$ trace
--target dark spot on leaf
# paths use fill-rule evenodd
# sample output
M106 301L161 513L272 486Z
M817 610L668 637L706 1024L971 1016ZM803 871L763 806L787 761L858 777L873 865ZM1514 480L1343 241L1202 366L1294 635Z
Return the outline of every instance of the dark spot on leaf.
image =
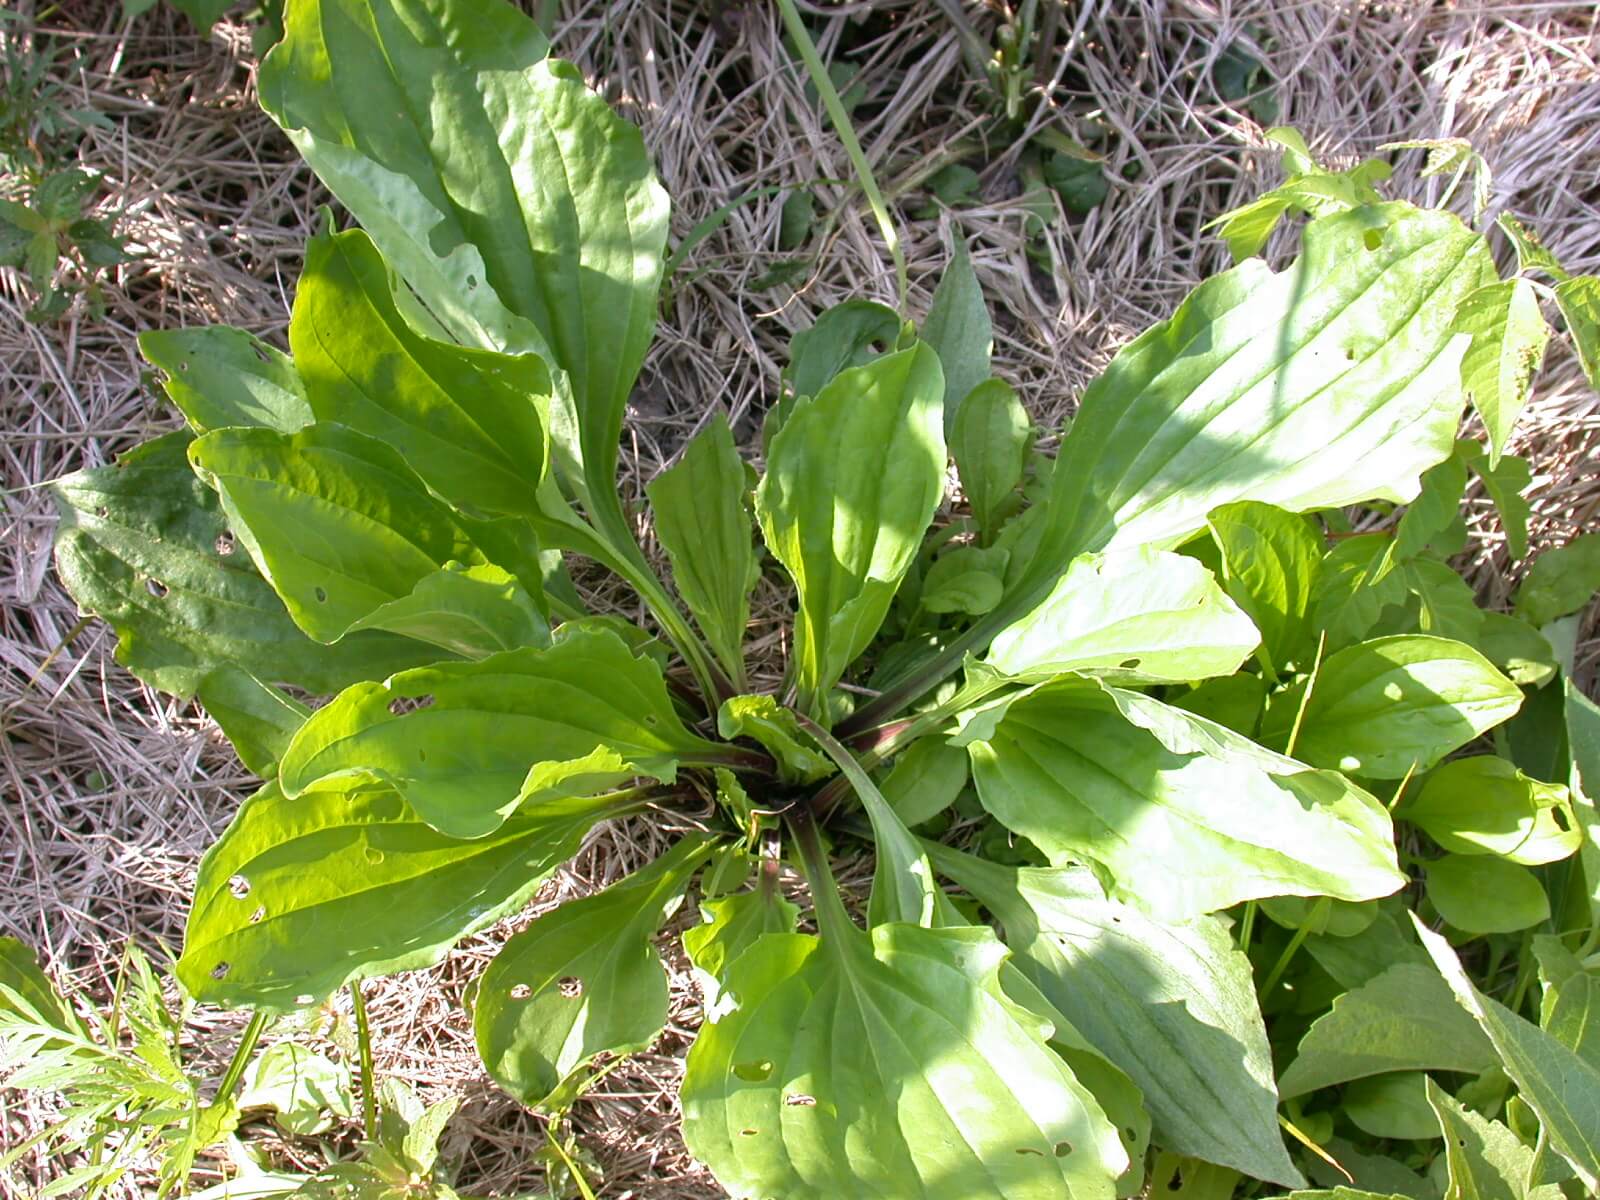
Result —
M1064 1141L1060 1141L1055 1144L1054 1149L1055 1156L1059 1158L1065 1157L1071 1153L1073 1148L1070 1142Z
M215 965L211 971L210 974L213 979L222 980L228 973L231 969L231 964L225 960Z
M1363 233L1363 243L1367 250L1375 251L1381 247L1384 239L1384 230L1378 229L1369 229Z
M1033 1147L1020 1147L1015 1152L1019 1155L1028 1155L1044 1157L1043 1152Z
M227 556L233 554L235 547L234 535L225 529L216 539L214 544L216 553L221 556Z
M1125 669L1130 670L1138 668L1141 660L1137 657L1132 657L1122 661L1119 665L1121 669Z
M107 507L103 506L99 506L96 510L97 517L104 519L108 517L109 511Z
M583 985L581 980L574 976L565 976L558 982L558 993L565 998L577 998L583 994Z
M249 923L254 924L258 923L266 916L266 910L264 905L258 905L249 918Z
M769 1060L754 1060L736 1064L732 1068L734 1074L740 1079L751 1082L760 1082L770 1078L775 1065Z
M474 290L478 285L478 281L475 275L469 274L466 277L466 285L469 290Z
M189 368L189 363L186 359L179 362L179 368L180 372L186 372Z
M1346 361L1355 361L1357 354L1354 347L1347 347L1345 354Z
M785 1097L784 1103L789 1106L800 1106L811 1107L816 1105L816 1099L809 1094L795 1093Z
M514 1000L526 1000L532 993L532 988L528 985L524 983L520 983L513 986L510 990L510 997Z
M320 586L314 587L314 596L319 603L324 603L328 600L328 595L325 589Z
M1123 1130L1126 1139L1131 1143L1137 1141L1137 1132L1131 1127Z
M228 887L231 895L241 899L246 897L251 890L251 886L247 878L241 874L235 874L228 880Z
M1551 810L1553 820L1556 824L1563 832L1569 831L1571 827L1568 819L1564 811L1558 807Z
M419 749L418 752L418 758L419 762L427 762L427 755L425 750Z
M150 595L158 599L167 597L170 589L162 582L156 579L152 578L146 581L146 588Z
M754 1128L745 1128L740 1131L740 1135L744 1137L750 1137L757 1136L759 1131Z
M1175 1169L1167 1184L1167 1190L1175 1192L1180 1190L1183 1186L1183 1179L1181 1169Z

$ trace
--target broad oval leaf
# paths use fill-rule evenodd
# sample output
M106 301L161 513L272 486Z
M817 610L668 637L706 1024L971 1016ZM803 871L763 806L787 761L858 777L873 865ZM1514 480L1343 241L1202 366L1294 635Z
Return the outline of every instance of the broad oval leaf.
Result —
M832 1200L842 1196L888 1200L966 1200L977 1195L1007 1200L1111 1199L1129 1157L1096 1101L1041 1039L1037 1019L1006 998L998 980L1007 951L986 928L930 929L891 923L867 933L834 929L822 937L768 934L737 958L727 972L722 1009L703 1026L690 1052L681 1092L686 1145L735 1197Z
M1588 532L1580 535L1565 545L1541 553L1526 574L1515 596L1517 614L1537 627L1543 627L1558 618L1583 608L1600 588L1600 532Z
M291 743L279 770L283 789L291 796L338 779L358 786L376 783L397 790L425 821L452 837L477 837L489 832L531 796L604 790L640 775L671 782L680 761L717 763L719 747L688 732L675 712L659 669L650 660L638 658L613 633L585 631L563 638L547 649L523 648L473 662L449 663L403 672L382 683L357 684L312 715Z
M945 434L950 435L959 407L974 389L989 377L993 338L992 322L964 238L957 238L954 250L936 288L922 330L922 338L939 356L944 375L943 409Z
M1023 476L1032 429L1028 416L1010 385L996 378L981 381L961 402L949 431L950 447L964 492L983 535L989 540L997 532L1003 511L1008 507Z
M668 202L653 173L639 133L585 86L575 66L546 59L547 43L532 20L499 0L462 0L448 5L373 5L364 0L308 0L286 15L285 37L262 64L261 104L286 131L313 169L356 218L434 318L459 342L509 352L535 351L565 374L578 428L565 445L598 502L615 507L614 477L623 410L653 332L668 218Z
M480 659L496 653L524 647L548 645L551 637L548 616L542 605L543 596L532 596L518 579L495 565L485 564L468 567L452 562L420 579L409 594L382 605L352 625L352 630L381 629L411 637L467 659Z
M1278 1082L1283 1097L1290 1098L1347 1081L1396 1071L1439 1070L1480 1073L1496 1064L1493 1048L1469 1017L1449 1002L1448 988L1441 987L1436 972L1423 962L1405 962L1392 966L1334 999L1331 1010L1314 1022L1300 1041L1298 1051Z
M1468 340L1454 332L1453 319L1459 303L1494 271L1484 240L1448 213L1387 202L1313 220L1304 231L1300 258L1280 274L1254 258L1199 285L1170 320L1154 327L1126 347L1086 391L1053 472L1052 526L1044 557L1117 545L1173 542L1203 527L1206 513L1232 500L1257 499L1295 512L1377 498L1404 501L1417 493L1420 474L1451 452L1463 401L1458 368Z
M284 602L297 624L318 641L333 643L381 605L409 595L418 582L452 559L471 563L482 558L448 508L432 496L393 448L337 424L315 424L289 435L263 428L228 428L201 436L190 446L189 457L197 473L218 492L235 533Z
M1144 1094L1160 1143L1183 1154L1228 1166L1252 1176L1293 1186L1302 1182L1283 1147L1276 1120L1277 1098L1270 1051L1250 968L1222 921L1207 916L1176 924L1157 923L1135 907L1108 900L1090 873L1082 869L1012 869L930 844L927 849L936 868L962 885L1000 920L1017 966L1099 1051L1130 1076Z
M460 938L518 907L572 854L595 823L638 807L633 797L560 798L527 806L486 837L464 842L439 834L392 790L318 789L291 799L270 782L244 802L233 821L202 861L177 974L189 994L202 1002L286 1011L325 997L347 981L432 965Z
M473 1022L477 1049L491 1076L524 1104L556 1111L572 1103L593 1057L600 1053L625 1054L646 1048L661 1031L667 1017L667 979L651 941L662 923L675 911L692 876L710 851L709 838L691 835L642 869L596 894L569 901L534 921L507 942L479 980L473 1004Z
M197 433L230 426L261 426L289 433L315 420L295 364L282 352L241 329L218 325L177 330L151 330L141 334L137 342L145 359L165 373L162 388Z
M1323 555L1322 539L1306 518L1260 502L1243 501L1219 507L1208 514L1207 520L1222 557L1224 586L1261 632L1261 651L1268 671L1276 672L1291 662L1299 661L1312 644L1310 614Z
M366 233L354 230L311 239L295 299L288 337L308 402L318 421L339 423L394 447L428 487L454 505L488 512L533 515L539 511L535 493L543 477L548 453L540 405L552 392L548 367L535 355L511 356L422 337L411 328L395 303L396 280Z
M290 741L309 715L310 709L280 689L269 684L242 668L224 663L202 679L196 693L207 713L219 725L246 767L261 778L275 777L278 764Z
M716 1011L722 985L732 964L766 933L787 934L794 932L799 915L798 907L786 899L777 886L778 879L775 860L764 860L754 889L700 901L702 923L685 931L682 937L684 950L699 975L706 1011Z
M57 570L79 607L108 621L118 633L117 660L136 675L162 690L188 697L218 668L231 664L266 681L290 684L316 692L333 692L355 681L378 678L440 657L435 648L387 633L361 633L328 647L315 643L297 626L229 529L216 494L196 477L186 458L190 435L177 432L147 443L121 457L115 466L81 471L57 481L52 488L60 514L55 550Z
M756 494L757 513L767 545L788 570L800 594L794 634L795 672L802 707L815 718L824 716L823 696L877 633L900 582L918 552L925 530L944 492L945 449L941 426L942 377L936 353L919 344L841 373L815 397L800 404L772 442L767 468Z
M1449 1197L1471 1197L1475 1200L1561 1200L1563 1194L1558 1187L1530 1187L1535 1171L1538 1151L1524 1144L1508 1126L1471 1111L1429 1079L1425 1086L1426 1098L1434 1113L1443 1136L1449 1183Z
M1363 642L1330 655L1320 664L1295 743L1295 755L1318 767L1334 768L1374 779L1400 779L1414 770L1428 770L1451 752L1516 714L1522 703L1522 692L1477 651L1458 641L1423 635L1401 635ZM1286 742L1301 705L1303 685L1277 698L1263 722L1262 739L1271 746Z
M1530 870L1501 858L1449 854L1426 863L1426 894L1440 916L1452 926L1469 934L1511 933L1537 925L1551 916L1549 898L1539 880Z
M956 801L970 778L968 755L938 737L925 737L915 742L897 758L892 769L881 783L881 793L898 818L908 827L914 827L938 815Z
M738 453L728 423L719 410L686 449L677 464L657 476L647 487L656 533L671 562L674 582L722 666L736 682L745 679L742 644L749 617L749 596L761 571L753 550L751 521L746 506L746 468Z
M1004 825L1034 842L1054 864L1095 863L1112 896L1167 918L1181 918L1227 907L1246 899L1285 895L1324 895L1359 901L1390 894L1407 881L1397 868L1390 820L1380 802L1341 777L1272 753L1219 725L1136 693L1069 680L1036 689L1011 702L991 732L967 745L982 804Z
M1207 569L1192 558L1142 546L1130 551L1082 556L1073 561L1041 606L994 638L985 665L1020 680L1040 680L1069 671L1094 673L1133 683L1180 682L1233 674L1261 642L1256 626L1222 590Z
M1566 787L1542 783L1522 773L1511 763L1494 755L1481 755L1449 761L1430 773L1417 794L1401 808L1400 816L1425 830L1442 848L1457 854L1493 854L1528 866L1566 859L1580 848L1584 839Z

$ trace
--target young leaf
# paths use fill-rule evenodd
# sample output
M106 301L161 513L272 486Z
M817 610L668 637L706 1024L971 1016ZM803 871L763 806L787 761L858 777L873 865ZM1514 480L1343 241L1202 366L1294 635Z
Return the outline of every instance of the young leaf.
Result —
M1539 1025L1546 1033L1572 1050L1592 1066L1600 1070L1600 977L1587 970L1582 962L1556 936L1540 935L1532 941L1544 988Z
M1401 1072L1368 1077L1354 1082L1343 1091L1342 1102L1343 1114L1359 1129L1377 1138L1404 1140L1432 1140L1441 1137L1439 1121L1428 1103L1425 1090L1428 1077L1420 1072Z
M1544 247L1537 234L1508 211L1497 218L1497 225L1512 243L1517 259L1517 270L1521 273L1544 271L1559 282L1569 277L1553 254Z
M223 663L199 682L196 694L210 716L217 722L247 768L262 778L273 777L292 737L310 714L310 709L284 692L239 667Z
M1541 313L1534 285L1521 277L1485 285L1465 298L1457 310L1455 328L1472 338L1461 364L1463 384L1489 433L1491 469L1497 463L1531 391L1532 380L1542 362L1549 330Z
M1485 489L1498 511L1512 557L1521 559L1528 551L1528 524L1532 508L1522 494L1531 484L1531 468L1526 458L1502 454L1494 467L1488 466L1488 457L1478 443L1469 439L1463 439L1457 442L1457 455L1469 464L1482 481Z
M944 382L943 403L945 435L951 436L959 407L974 389L989 378L993 338L992 323L964 239L957 237L954 250L936 289L922 331L922 340L938 354L943 371Z
M969 779L968 755L937 737L927 737L917 741L896 760L893 768L881 784L881 793L900 820L908 827L914 827L936 816L955 802Z
M722 994L728 1010L711 1016L690 1051L681 1092L686 1145L734 1196L832 1200L841 1196L928 1200L962 1200L979 1194L1005 1200L1061 1195L1076 1200L1110 1200L1129 1158L1098 1104L1041 1037L1038 1019L1005 997L998 978L1007 951L987 928L931 929L892 923L861 934L840 911L825 935L767 934L732 962Z
M337 1117L351 1118L355 1108L349 1085L349 1071L305 1046L292 1042L278 1042L261 1053L247 1072L237 1102L239 1109L267 1108L274 1110L276 1123L288 1133L310 1138L329 1129Z
M1248 963L1221 922L1208 916L1177 924L1157 923L1137 908L1109 900L1086 869L1010 869L932 844L927 846L935 867L963 886L999 919L1018 967L1095 1047L1129 1075L1145 1096L1161 1143L1181 1153L1232 1167L1255 1177L1293 1185L1301 1182L1283 1147L1275 1119L1277 1104L1270 1053Z
M951 453L955 461L962 487L986 542L993 538L1022 478L1032 430L1026 413L1011 386L1000 379L987 379L977 384L959 404L949 431Z
M1467 468L1461 456L1454 454L1423 474L1419 494L1407 507L1396 528L1394 537L1374 582L1381 580L1388 570L1423 553L1460 519L1460 508L1467 481Z
M543 607L543 595L531 595L513 575L490 563L468 567L454 561L421 578L409 594L386 603L352 624L351 630L380 629L404 635L467 659L481 659L506 650L550 644L549 618Z
M1527 622L1503 613L1483 612L1477 643L1479 649L1514 682L1526 687L1542 687L1553 679L1559 672L1554 650L1547 638Z
M1111 895L1168 918L1181 918L1265 896L1317 894L1358 901L1389 894L1405 883L1396 866L1390 821L1379 801L1338 777L1273 754L1235 733L1136 693L1068 680L1036 689L1010 704L991 735L967 745L982 804L1005 825L1033 841L1053 863L1097 863ZM1174 860L1186 863L1182 873L1171 870Z
M1522 693L1475 649L1446 639L1420 635L1379 638L1337 651L1322 662L1295 741L1295 756L1314 766L1337 769L1376 779L1400 779L1414 770L1426 770L1480 734L1513 716L1522 704ZM1284 745L1301 705L1302 686L1283 694L1269 709L1263 724L1262 740L1269 745Z
M1009 557L1008 551L997 547L985 549L975 546L962 546L941 554L933 563L922 580L920 604L925 612L938 614L955 613L978 615L990 611L1003 597L1005 572Z
M1441 917L1452 926L1470 934L1511 933L1542 923L1550 917L1549 899L1537 877L1527 869L1501 858L1450 854L1426 864L1426 895Z
M521 905L572 854L595 823L638 807L634 796L555 798L526 807L484 837L464 842L437 833L392 790L320 788L290 799L270 782L243 803L230 826L202 860L177 975L190 995L203 1002L287 1011L323 998L347 982L438 962L455 941Z
M1222 558L1225 585L1230 596L1250 618L1261 635L1260 653L1270 674L1299 659L1311 643L1310 608L1323 555L1322 538L1307 519L1259 502L1244 501L1219 507L1208 514L1207 521Z
M196 478L186 458L190 435L174 433L147 443L123 456L115 466L81 471L57 481L53 488L60 516L55 548L57 571L81 608L110 622L118 634L117 661L154 686L187 698L218 667L230 663L262 679L325 693L439 658L435 648L382 632L353 635L333 646L320 646L299 629L227 527L217 495Z
M1586 275L1566 279L1557 285L1555 292L1558 307L1566 321L1568 335L1591 387L1600 390L1600 276Z
M1279 1090L1286 1099L1352 1080L1396 1071L1443 1070L1480 1073L1497 1062L1492 1045L1461 1010L1449 1003L1448 989L1441 987L1435 971L1427 964L1406 962L1391 967L1335 999L1331 1011L1319 1018L1301 1039L1296 1056L1280 1077Z
M337 781L395 789L431 826L452 837L478 837L494 829L516 808L535 796L590 794L618 786L639 775L670 783L681 760L711 764L721 748L690 733L678 718L657 666L634 656L620 639L606 632L584 632L564 638L545 650L524 647L475 662L448 663L399 673L383 682L353 686L310 717L284 755L279 777L289 797Z
M718 734L729 741L742 736L753 738L773 754L786 781L796 784L812 783L833 772L833 767L827 756L818 751L802 731L795 714L769 695L743 695L728 698L717 713Z
M395 449L337 424L316 424L288 435L264 428L227 428L202 435L189 447L189 458L200 478L217 490L234 532L302 629L319 642L334 643L381 605L408 596L421 580L452 559L471 563L482 559L449 509L430 494Z
M315 420L296 366L286 355L243 330L220 325L176 330L153 330L142 333L137 342L145 359L165 373L162 388L197 433L232 426L261 426L289 434Z
M1084 555L1073 562L1038 608L995 636L984 664L1014 679L1037 681L1069 671L1092 671L1134 683L1184 682L1233 674L1259 643L1260 636L1252 622L1221 589L1210 573L1192 558L1146 547L1115 553Z
M1563 1044L1475 988L1446 940L1426 927L1413 915L1418 934L1461 1007L1473 1016L1493 1044L1505 1070L1518 1087L1522 1098L1537 1114L1552 1145L1568 1161L1588 1189L1600 1191L1600 1069Z
M708 838L691 835L640 870L598 893L570 901L538 919L508 941L480 979L472 1012L477 1051L494 1079L525 1105L555 1112L568 1107L581 1089L589 1064L598 1053L625 1054L646 1048L659 1034L667 1018L667 978L651 941L662 923L675 911L691 878L711 849Z
M1582 533L1566 545L1541 553L1526 574L1515 596L1516 614L1536 627L1543 627L1558 618L1583 608L1600 588L1600 532Z
M943 494L945 451L940 425L941 374L936 353L920 344L842 373L815 397L799 405L772 443L767 470L756 493L756 510L768 546L789 571L800 593L794 636L795 675L803 710L818 718L824 715L823 697L875 635Z
M1504 759L1488 754L1452 760L1431 772L1419 790L1398 815L1425 830L1445 850L1464 855L1492 854L1527 866L1565 859L1577 851L1584 840L1566 788L1533 780Z
M1380 573L1388 562L1390 539L1380 534L1364 534L1341 541L1323 560L1317 581L1312 621L1314 628L1327 633L1327 650L1336 651L1363 640L1378 623L1387 607L1405 603L1407 589L1404 574L1396 572Z
M564 439L568 458L581 464L591 497L621 523L613 482L623 410L653 331L669 209L638 132L585 86L575 67L546 59L547 42L531 19L496 0L470 0L414 11L350 0L315 0L286 13L285 37L263 62L260 102L289 135L318 176L352 213L433 317L461 343L513 353L534 351L563 373L576 420Z
M1504 1125L1471 1111L1430 1080L1426 1082L1426 1100L1433 1109L1444 1138L1451 1196L1473 1197L1477 1200L1560 1200L1563 1192L1555 1186L1530 1187L1537 1154Z
M688 445L678 463L659 475L646 487L658 538L669 556L678 589L729 677L737 681L744 679L742 643L749 616L749 596L760 570L753 551L751 522L745 503L746 471L725 418L717 411L703 431Z
M794 933L800 910L778 891L776 871L763 868L758 875L756 887L752 890L700 901L703 923L685 931L682 938L685 952L694 966L704 977L701 981L705 1011L718 1011L722 985L732 964L765 934L789 934Z
M308 244L289 329L290 347L309 403L318 421L340 423L394 447L431 490L456 506L494 513L532 515L540 511L535 496L549 455L539 404L552 393L548 366L537 357L500 354L418 336L395 303L396 280L369 237L359 230L313 238Z
M791 340L791 360L784 373L784 379L794 399L817 395L841 373L851 368L865 366L883 353L896 349L901 330L901 319L894 310L876 302L861 300L847 300L824 311L810 328L796 333ZM770 432L776 434L782 423Z
M15 999L0 991L0 1011L19 1012L15 1000L20 1000L33 1012L21 1012L24 1017L41 1019L45 1023L75 1037L87 1037L83 1023L69 1003L62 998L40 966L37 957L27 945L12 937L0 937L0 988L9 989Z

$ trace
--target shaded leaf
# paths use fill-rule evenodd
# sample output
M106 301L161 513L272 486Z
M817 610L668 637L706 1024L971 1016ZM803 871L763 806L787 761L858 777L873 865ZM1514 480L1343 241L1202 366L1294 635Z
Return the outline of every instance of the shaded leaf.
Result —
M1564 859L1578 850L1583 840L1566 788L1533 780L1506 760L1488 754L1452 760L1430 773L1420 790L1400 809L1400 816L1427 831L1445 850L1460 854L1492 854L1527 866Z
M958 236L948 263L937 286L921 332L922 340L938 354L944 377L943 407L945 436L952 434L958 408L969 394L990 376L990 360L993 344L993 328L965 240Z
M986 541L993 537L1022 480L1032 430L1028 417L1011 386L1000 379L986 379L975 386L962 400L949 427L950 447L964 492Z
M917 826L937 815L955 802L969 779L968 755L937 737L926 737L915 742L897 758L892 769L881 785L882 795L901 821L909 827Z
M764 864L754 889L700 901L702 923L685 931L682 938L685 951L694 967L703 975L701 985L707 1012L716 1010L722 985L732 964L765 934L789 934L794 932L799 915L799 908L787 900L777 888L777 870L768 870Z
M1428 1102L1426 1091L1428 1077L1420 1072L1402 1072L1366 1077L1345 1088L1341 1099L1343 1112L1355 1126L1373 1137L1404 1140L1432 1140L1441 1136L1439 1121Z
M1426 895L1441 917L1454 927L1470 934L1509 933L1535 926L1551 917L1548 897L1536 876L1530 870L1500 858L1450 854L1426 864Z
M1247 614L1261 634L1261 654L1269 671L1274 672L1301 657L1311 642L1310 609L1323 556L1322 537L1306 519L1263 503L1245 501L1219 507L1207 515L1208 525L1220 551L1228 594Z
M404 635L464 658L479 659L510 649L548 646L551 636L542 596L532 596L514 576L491 563L466 567L454 561L422 577L408 595L387 602L352 624L352 630L381 629Z
M239 667L224 663L205 676L199 683L196 694L208 713L222 729L245 766L259 777L268 778L276 775L278 765L292 738L310 713L309 708L282 691Z
M1577 611L1586 606L1600 587L1600 532L1582 533L1566 545L1540 553L1526 573L1515 597L1516 613L1536 627L1541 627L1560 617Z
M922 581L920 603L924 611L937 614L956 613L980 615L994 608L1003 597L1005 572L1010 552L1001 548L984 549L976 546L962 546L944 553L932 563Z
M801 729L794 713L784 707L771 695L742 695L728 698L718 710L717 720L719 736L731 740L741 736L753 738L773 754L785 779L791 783L811 783L834 771L827 756L818 751Z
M315 420L295 365L286 355L243 330L220 325L176 330L150 330L139 335L138 344L145 359L165 373L162 388L197 433L230 426L261 426L289 433Z

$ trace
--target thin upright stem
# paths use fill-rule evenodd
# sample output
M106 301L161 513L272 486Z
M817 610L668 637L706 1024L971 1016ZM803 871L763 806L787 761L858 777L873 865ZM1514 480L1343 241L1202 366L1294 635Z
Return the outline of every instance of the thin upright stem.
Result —
M265 1010L254 1010L217 1092L217 1102L221 1103L231 1096L242 1078L257 1044L271 1018Z
M377 1112L375 1088L375 1074L368 1012L359 979L349 983L357 1034L359 1067L359 1076L364 1128L368 1141L377 1138Z

